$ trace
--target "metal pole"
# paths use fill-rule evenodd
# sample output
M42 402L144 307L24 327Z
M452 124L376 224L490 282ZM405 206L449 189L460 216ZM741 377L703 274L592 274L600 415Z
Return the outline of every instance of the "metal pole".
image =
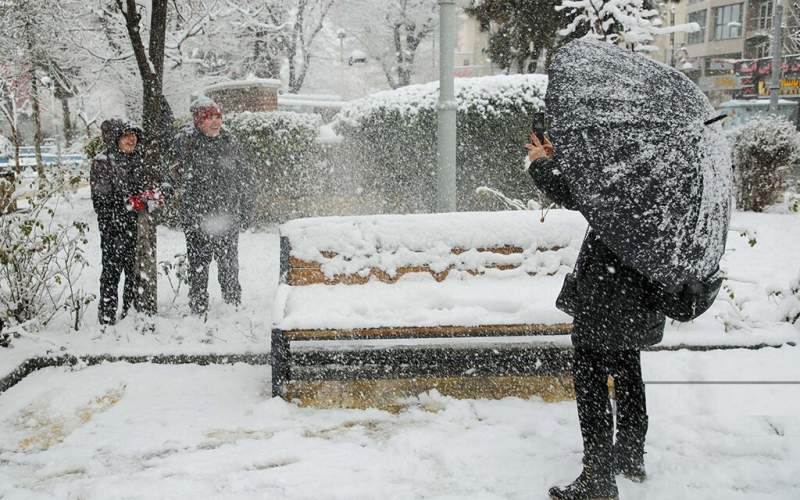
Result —
M670 52L668 64L671 68L675 66L674 62L675 44L675 35L674 31L670 33ZM676 9L675 5L671 2L670 9L671 16L670 19L670 26L673 27L675 26L675 17Z
M440 84L438 116L437 212L452 212L456 210L456 114L457 106L454 95L454 60L456 29L455 0L439 0L440 12Z
M773 19L772 54L772 81L770 87L770 100L769 111L772 113L778 113L778 104L780 84L781 64L782 38L782 17L783 9L782 0L775 0Z

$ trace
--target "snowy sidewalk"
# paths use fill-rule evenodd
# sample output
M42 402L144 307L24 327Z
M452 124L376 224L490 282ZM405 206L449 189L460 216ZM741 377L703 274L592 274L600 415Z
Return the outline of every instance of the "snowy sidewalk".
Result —
M75 370L52 368L41 370L0 396L0 497L9 499L62 498L188 498L363 499L544 499L549 485L570 481L579 470L581 447L574 402L546 404L539 400L461 401L428 394L414 399L398 415L376 410L322 410L302 408L268 396L269 370L245 365L202 367L115 363ZM800 385L650 385L646 388L651 422L646 460L650 477L643 485L620 480L621 499L755 499L788 500L800 497L800 479L795 472L800 456ZM800 346L754 351L644 353L644 378L649 381L800 381Z

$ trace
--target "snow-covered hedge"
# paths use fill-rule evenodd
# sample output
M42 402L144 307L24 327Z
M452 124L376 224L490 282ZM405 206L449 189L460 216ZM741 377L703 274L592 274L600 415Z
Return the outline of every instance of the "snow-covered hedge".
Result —
M316 142L322 123L321 116L314 114L274 111L272 112L245 112L225 115L225 125L232 134L244 144L251 156L249 160L255 170L260 183L259 190L258 211L260 219L275 218L274 209L276 199L297 199L298 195L315 182L315 168L319 154Z
M374 94L346 105L337 116L335 130L344 137L343 153L351 164L364 166L365 173L360 179L363 190L382 193L388 210L397 211L426 211L434 208L435 193L438 81ZM476 197L475 188L486 185L500 189L508 195L521 198L530 197L534 188L520 169L525 153L522 146L527 140L531 126L531 115L544 107L543 99L547 84L544 75L503 75L490 77L457 79L455 92L458 109L457 161L458 167L458 209L487 209L487 201Z
M735 129L732 134L736 189L737 193L737 207L742 210L761 211L768 206L780 201L785 190L788 177L793 167L800 162L800 136L793 124L781 117L771 115L756 118Z

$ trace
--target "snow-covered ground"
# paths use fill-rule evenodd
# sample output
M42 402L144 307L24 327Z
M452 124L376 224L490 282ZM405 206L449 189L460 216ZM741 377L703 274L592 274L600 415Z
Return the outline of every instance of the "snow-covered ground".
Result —
M544 498L549 485L571 481L579 470L581 447L574 402L546 404L540 400L460 401L429 393L409 401L399 414L375 410L324 410L300 407L269 397L270 368L241 365L204 367L113 363L90 367L50 368L38 371L0 395L0 498L222 498L353 499L396 498L483 499ZM643 360L651 422L646 460L650 477L643 485L619 480L624 499L800 499L800 346L755 350L644 353ZM184 315L188 308L185 287L175 301L165 278L160 281L159 313L154 334L138 334L134 317L101 333L92 307L81 332L70 332L68 318L59 317L43 332L15 340L13 349L0 349L0 375L4 375L26 358L48 352L131 354L266 352L278 274L279 239L274 231L243 234L240 243L243 305L237 310L223 304L212 271L211 306L208 322ZM758 244L750 248L745 238L732 234L723 267L739 281L731 283L733 299L720 301L697 322L668 326L665 343L756 343L797 341L800 329L780 320L786 308L766 292L788 287L800 270L796 249L800 247L800 217L780 214L734 214L734 225L755 231ZM159 228L159 260L185 250L181 233ZM86 190L82 190L63 216L95 222ZM99 265L87 269L81 283L89 290L97 289ZM91 231L88 260L99 264L98 234Z
M579 469L581 447L574 402L552 403L511 398L499 401L455 400L430 393L408 401L405 409L395 414L377 410L324 410L303 408L267 396L269 369L244 365L200 367L116 363L75 370L54 368L38 371L0 397L0 498L190 498L361 499L544 499L549 485L570 481ZM800 381L800 347L764 350L705 353L648 353L643 356L651 422L646 460L650 478L640 485L620 479L621 499L786 499L800 498L800 385L658 385L657 381L700 380Z

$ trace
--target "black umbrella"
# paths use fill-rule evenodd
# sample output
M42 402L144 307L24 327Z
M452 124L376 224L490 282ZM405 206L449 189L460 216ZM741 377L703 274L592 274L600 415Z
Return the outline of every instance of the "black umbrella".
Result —
M556 52L549 70L549 83L545 100L551 123L549 134L555 148L558 167L565 176L579 209L604 242L627 264L668 288L703 279L715 272L724 250L732 195L732 172L730 150L719 122L704 124L717 115L706 97L687 77L674 69L640 55L603 42L580 40L567 44Z

